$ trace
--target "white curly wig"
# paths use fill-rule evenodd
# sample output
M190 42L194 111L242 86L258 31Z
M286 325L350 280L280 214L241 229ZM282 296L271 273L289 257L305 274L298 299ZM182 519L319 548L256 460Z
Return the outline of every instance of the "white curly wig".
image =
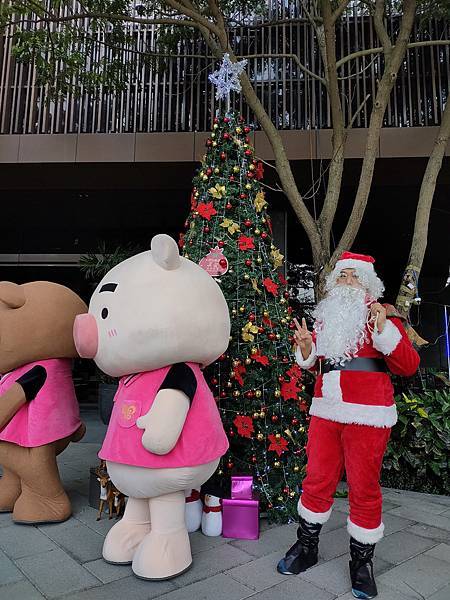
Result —
M325 288L327 292L335 287L339 275L343 269L354 269L360 282L365 288L368 294L377 300L382 296L385 289L383 283L377 275L374 268L374 264L375 260L370 256L348 252L344 252L336 264L334 270L326 277Z

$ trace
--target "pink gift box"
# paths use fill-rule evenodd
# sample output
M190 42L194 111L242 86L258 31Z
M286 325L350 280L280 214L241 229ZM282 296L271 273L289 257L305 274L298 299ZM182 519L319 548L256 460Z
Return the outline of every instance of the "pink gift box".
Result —
M255 540L259 538L259 500L255 498L251 499L229 499L225 498L222 500L223 518L223 523L222 536L226 538L251 539Z
M231 499L244 499L251 500L253 496L253 492L252 488L253 482L253 477L250 475L243 475L239 476L231 476Z

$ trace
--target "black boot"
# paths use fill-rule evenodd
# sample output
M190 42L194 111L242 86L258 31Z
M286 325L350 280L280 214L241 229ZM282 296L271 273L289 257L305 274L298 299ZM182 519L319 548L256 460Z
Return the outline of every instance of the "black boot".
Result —
M299 527L297 531L298 540L287 552L284 558L280 560L277 566L278 572L285 575L298 574L306 570L314 565L318 562L318 550L319 536L322 526L321 524L313 524L306 521L300 516Z
M352 586L352 593L355 598L364 599L364 600L374 598L377 594L377 589L373 573L373 565L372 560L375 548L375 544L364 544L357 541L354 538L350 538L350 549L351 559L349 563Z

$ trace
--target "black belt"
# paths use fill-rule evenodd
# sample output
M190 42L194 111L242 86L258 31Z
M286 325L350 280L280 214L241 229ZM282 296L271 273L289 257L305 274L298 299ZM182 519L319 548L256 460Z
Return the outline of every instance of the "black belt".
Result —
M355 371L378 372L387 372L387 368L384 359L357 357L346 361L343 365L337 364L332 364L325 360L326 361L321 360L319 365L320 369L320 373L324 374L333 371Z

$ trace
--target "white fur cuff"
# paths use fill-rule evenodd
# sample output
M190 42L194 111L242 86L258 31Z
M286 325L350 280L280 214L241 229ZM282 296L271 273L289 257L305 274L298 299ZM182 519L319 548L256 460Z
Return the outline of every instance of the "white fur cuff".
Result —
M318 524L324 524L329 518L331 514L332 509L331 508L327 511L323 513L318 513L311 511L302 505L301 497L298 502L298 514L309 523Z
M347 528L349 535L359 542L365 544L374 544L381 540L383 536L384 532L384 525L382 522L376 529L366 529L362 527L358 526L351 522L349 516L347 519Z
M386 322L382 332L380 333L374 331L372 338L374 348L385 355L390 355L395 349L401 340L402 336L398 328L388 319Z
M297 363L301 368L306 369L313 367L316 361L317 357L316 351L316 347L313 342L310 354L307 359L303 359L303 357L300 348L296 348L295 357Z

